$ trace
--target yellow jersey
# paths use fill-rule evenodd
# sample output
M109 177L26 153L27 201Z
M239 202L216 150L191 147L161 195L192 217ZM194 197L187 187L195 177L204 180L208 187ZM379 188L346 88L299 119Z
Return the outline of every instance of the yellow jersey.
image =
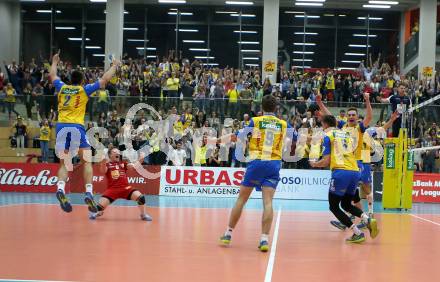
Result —
M249 143L249 155L251 159L268 160L282 160L283 145L288 126L287 122L272 115L263 115L265 116L253 117L246 128L252 129L250 131L245 129L244 132L246 135L251 132L252 132Z
M341 170L358 171L359 170L355 156L353 152L353 140L351 136L348 132L338 129L333 129L325 134L323 142L323 148L324 146L323 155L325 156L330 155L330 169L333 170L337 169Z
M234 89L232 89L228 91L227 95L229 98L229 102L232 103L237 103L239 94L238 90Z
M51 130L49 126L44 126L44 125L40 127L40 135L39 140L42 141L49 141L50 139L50 132Z
M353 127L348 126L348 123L341 121L338 122L338 127L350 134L355 145L354 152L356 160L362 160L363 140L363 134L365 133L366 129L363 123L364 122L360 122Z
M14 103L16 102L15 93L15 91L12 87L11 89L5 88L5 92L6 96L4 100L5 102Z
M92 84L88 84L84 86L76 85L67 85L59 80L54 80L54 84L58 98L58 123L67 123L84 125L84 120L86 109L87 103L91 94L100 88L99 80Z

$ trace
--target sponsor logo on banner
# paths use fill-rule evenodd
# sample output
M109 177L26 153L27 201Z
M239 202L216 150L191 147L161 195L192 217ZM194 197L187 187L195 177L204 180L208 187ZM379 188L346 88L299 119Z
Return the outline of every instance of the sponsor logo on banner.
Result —
M239 192L239 187L245 172L245 168L219 168L197 167L170 167L164 166L161 171L160 188L160 195L177 196L227 197L236 197ZM327 200L329 186L331 175L330 171L314 170L288 170L282 169L280 172L280 180L275 194L275 198L282 199L304 199ZM261 192L253 191L251 198L261 198Z
M413 182L413 202L425 202L440 203L440 174L416 173L415 172Z
M56 184L58 180L57 175L59 164L36 164L14 163L0 163L0 191L5 192L56 192ZM141 176L134 170L128 172L128 183L145 194L159 194L157 189L159 185L158 180L150 180ZM66 191L84 193L84 184L81 169L76 169L70 176L67 182ZM94 191L101 194L107 187L107 183L106 176L101 173L98 166L94 164L94 173L93 177ZM155 170L161 169L156 167Z
M391 143L390 144L386 144L386 168L394 169L395 167L395 144Z

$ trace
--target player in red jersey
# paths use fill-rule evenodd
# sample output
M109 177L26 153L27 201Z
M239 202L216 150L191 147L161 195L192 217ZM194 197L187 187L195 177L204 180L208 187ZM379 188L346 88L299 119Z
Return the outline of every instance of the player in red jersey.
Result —
M108 186L101 197L97 206L99 212L90 214L90 219L95 219L100 216L102 216L105 209L108 206L116 200L121 199L132 200L137 202L141 219L147 221L152 221L152 217L146 213L145 196L138 190L133 188L128 182L127 171L134 166L134 165L121 160L121 153L117 148L113 148L108 152L109 160L105 160L101 163L102 167L101 168L107 178Z

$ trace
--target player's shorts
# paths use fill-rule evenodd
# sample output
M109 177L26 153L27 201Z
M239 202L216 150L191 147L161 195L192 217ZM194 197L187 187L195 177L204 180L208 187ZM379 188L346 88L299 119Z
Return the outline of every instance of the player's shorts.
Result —
M330 193L340 196L343 196L347 194L353 196L355 195L357 187L360 177L360 173L357 171L345 170L341 170L337 169L332 172L330 184Z
M107 198L110 202L111 203L118 199L123 199L130 200L132 194L138 190L131 187L132 186L128 186L124 188L114 188L106 189L102 195L102 197L103 197Z
M241 185L249 187L255 187L259 192L261 189L261 187L266 186L276 189L277 186L280 179L281 160L254 160L249 162L247 166L243 181L242 181Z
M79 143L79 148L91 148L87 138L86 133L84 126L79 124L65 123L56 123L56 134L57 138L56 143L56 149L59 150L64 150L62 149L68 150L73 143ZM69 131L64 131L67 136L61 136L62 132L61 132L64 128Z
M365 184L370 184L371 182L371 164L369 163L363 163L362 161L358 161L358 166L360 170L361 175L360 177L360 181Z

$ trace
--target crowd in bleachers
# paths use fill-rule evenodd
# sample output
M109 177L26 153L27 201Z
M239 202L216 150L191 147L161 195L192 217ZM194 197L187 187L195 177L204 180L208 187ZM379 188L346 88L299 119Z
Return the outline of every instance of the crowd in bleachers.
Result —
M363 109L363 93L368 91L372 103L382 103L373 106L380 109L380 114L375 121L379 127L402 103L408 107L416 105L433 97L440 91L440 76L417 80L411 76L400 74L398 68L381 61L380 53L374 63L371 57L350 74L328 69L316 70L303 72L296 68L286 69L280 65L275 84L268 78L264 78L259 68L243 69L210 67L197 60L191 62L187 59L179 57L173 50L161 60L151 61L140 59L124 58L122 66L106 88L97 91L89 102L87 127L98 126L108 128L109 138L102 141L107 145L121 147L128 129L136 149L145 144L149 144L154 152L145 161L152 164L163 164L168 162L176 164L222 166L244 166L231 155L226 159L222 158L221 147L215 148L209 158L202 157L206 152L198 152L192 160L189 155L194 152L191 143L195 131L199 128L212 127L220 134L226 130L234 132L244 127L252 116L261 115L261 100L264 95L274 95L280 102L276 112L277 116L286 120L295 128L314 128L319 126L319 121L316 117L317 107L315 101L318 92L330 107L340 107L357 106ZM56 122L57 101L54 88L48 77L49 61L37 62L33 60L28 64L4 63L4 68L0 75L0 109L11 122L16 120L16 116L40 122L44 141L51 122ZM167 144L175 150L167 157L162 151L164 145L148 122L151 117L150 113L141 111L131 123L126 123L125 115L130 106L143 101L154 107L164 119L171 115L175 116L174 132L183 138L178 141L166 139ZM428 147L437 145L440 140L440 130L436 124L440 119L440 105L422 108L414 113L411 125L418 146ZM421 170L440 171L438 150L416 153L416 162ZM62 61L59 66L59 75L63 81L69 83L71 71L80 67ZM103 68L82 68L87 82L93 82L103 74ZM21 131L13 128L15 144L21 145ZM308 167L308 161L292 165L303 168ZM47 161L47 146L43 145L45 152L43 161ZM17 104L25 105L20 113L17 109ZM345 119L343 111L338 118ZM404 90L400 94L399 86Z

